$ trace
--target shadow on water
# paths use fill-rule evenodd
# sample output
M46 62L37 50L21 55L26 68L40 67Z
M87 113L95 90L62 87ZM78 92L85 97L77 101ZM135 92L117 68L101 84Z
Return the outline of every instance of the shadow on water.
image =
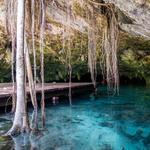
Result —
M11 149L20 150L77 150L81 149L82 150L149 150L150 148L150 105L150 90L144 87L122 86L120 89L120 96L108 97L106 90L106 87L101 87L98 91L96 95L94 93L86 94L81 94L73 98L73 106L69 108L68 98L60 98L58 103L54 105L51 103L47 102L46 113L47 118L46 125L46 130L36 133L26 134L22 134L17 137L10 139L5 139L2 137L0 137L0 149L3 150ZM1 134L5 132L11 127L12 121L9 114L5 115L1 114L0 117L0 132ZM29 109L29 113L30 119L32 116L32 109ZM41 122L41 118L39 117L37 122ZM39 123L39 127L41 126Z

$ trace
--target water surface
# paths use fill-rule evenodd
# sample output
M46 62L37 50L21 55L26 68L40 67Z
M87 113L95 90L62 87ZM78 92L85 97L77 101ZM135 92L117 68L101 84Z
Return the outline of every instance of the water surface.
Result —
M46 111L47 120L46 125L46 130L37 135L32 134L30 135L21 135L16 138L7 140L0 139L0 148L5 150L9 149L13 147L17 150L23 149L52 150L150 150L150 91L148 88L142 87L125 86L120 88L120 95L118 96L110 97L108 96L105 88L100 88L96 97L94 93L87 94L83 93L82 94L78 94L78 98L73 98L73 106L69 107L67 98L65 99L60 99L58 104L54 106L49 103L47 104ZM0 131L1 133L8 130L11 126L11 122L10 115L0 114ZM29 111L30 118L32 114L32 108Z

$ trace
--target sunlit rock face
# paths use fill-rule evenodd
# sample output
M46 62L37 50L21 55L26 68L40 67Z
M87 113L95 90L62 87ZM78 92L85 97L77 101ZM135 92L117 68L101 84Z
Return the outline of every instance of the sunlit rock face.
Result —
M150 39L150 0L104 0L104 2L109 3L113 3L118 9L120 11L119 16L119 22L121 29L133 35L139 35L144 37ZM67 20L67 13L66 6L64 6L64 2L61 0L60 1L56 1L58 2L54 4L50 3L47 9L48 16L52 17L54 20L66 26L70 26L72 28L81 32L85 32L88 25L85 18L80 17L71 15L70 22L70 24ZM100 0L96 1L100 3L102 1ZM75 1L73 0L69 1L71 2Z
M142 5L144 5L146 2L146 0L134 0L137 4Z
M73 3L77 0L70 0L68 3L68 0L56 0L54 1L47 1L46 4L46 12L48 20L51 20L47 22L46 23L46 27L49 31L50 34L54 34L54 35L58 34L62 34L63 30L63 28L61 27L63 25L72 29L74 29L80 32L85 33L88 26L88 24L85 20L85 19L79 16L75 16L73 11L71 7L71 13L69 17L68 13L68 9L70 9L69 6L73 5ZM5 26L6 24L6 11L7 7L4 5L6 4L4 0L0 0L0 24L1 26ZM60 24L61 26L59 26L53 23L54 22L56 22ZM80 0L79 2L81 2Z
M60 0L61 1L55 1L55 3L53 3L49 2L47 6L46 12L48 16L52 18L54 21L58 22L63 25L79 31L83 33L86 32L86 29L88 25L86 21L82 17L74 15L72 8L68 8L71 6L69 5L73 5L74 0L69 1L69 3L64 3L64 2ZM68 14L68 11L70 11L70 14Z
M6 21L5 17L6 19L5 10L4 2L2 1L0 1L0 25L4 26Z
M148 0L103 0L107 3L112 3L122 11L126 16L132 20L132 23L120 23L120 27L124 30L128 32L136 35L140 35L146 37L146 38L150 38L150 1Z
M131 34L135 35L139 35L147 38L150 39L150 0L102 0L106 3L112 3L118 8L119 12L119 23L122 30L126 31ZM86 20L86 19L79 16L78 15L74 16L72 12L69 22L67 18L68 17L66 4L63 2L68 2L68 0L64 1L65 0L56 0L54 1L48 1L47 7L46 10L47 16L48 16L53 20L65 26L70 26L70 28L77 30L84 33L89 25ZM4 5L4 0L0 0L0 25L5 25L6 19L6 9ZM60 27L54 26L54 25L48 22L47 26L51 34L61 34L64 30ZM82 5L82 1L78 0L69 0L68 6L73 4L72 3L76 1ZM97 0L98 4L99 3L103 2L101 0Z

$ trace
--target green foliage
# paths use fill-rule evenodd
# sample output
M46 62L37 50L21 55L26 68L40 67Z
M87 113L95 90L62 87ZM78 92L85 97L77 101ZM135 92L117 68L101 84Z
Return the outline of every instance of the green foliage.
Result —
M45 60L44 58L45 74L45 82L60 81L67 81L68 79L68 70L67 55L68 45L67 47L68 42L67 40L63 41L62 37L61 35L49 35L47 31L46 33L45 42L44 54ZM80 81L81 76L87 73L88 73L87 62L87 44L88 40L87 35L82 34L74 31L71 36L70 39L71 39L70 43L71 43L70 47L72 55L71 56L72 74L72 78L76 78ZM0 31L0 82L11 82L11 44L6 34L5 34L3 29L1 30ZM39 41L35 38L36 43L37 53L37 78L40 82L40 56ZM33 57L32 50L30 50L30 54L32 67L33 69ZM65 42L65 46L63 48L63 43L64 41ZM29 39L30 45L31 43L31 39Z
M0 26L0 82L10 82L11 80L11 72L10 67L11 69L10 60L10 42L8 38L6 33L4 32L5 30L4 28Z
M62 36L58 35L55 35L51 36L47 34L45 40L44 58L45 74L45 82L62 81L67 81L68 79L68 63L67 61L68 43L67 39L63 41ZM80 80L81 76L86 74L88 73L87 62L87 44L88 38L87 40L87 35L81 35L81 34L77 32L73 32L73 33L70 38L71 59L72 73L72 78L76 78L76 79ZM37 49L37 74L39 81L40 79L40 51L41 50ZM33 67L33 54L31 54L31 59L32 65ZM63 44L65 41L65 45L63 48ZM38 43L35 44L38 45Z
M10 62L7 62L5 58L5 56L1 56L4 57L0 59L0 83L6 82L10 82L11 80L11 67ZM0 52L1 54L1 50L0 48Z
M57 81L61 80L66 81L68 80L68 74L67 49L68 51L67 42L69 41L63 41L62 37L58 36L55 36L51 41L51 49L55 52L51 53L54 55L46 55L45 58L45 67L46 65L45 72L45 77L46 82L53 81ZM75 78L80 79L80 77L88 72L87 65L87 37L83 35L81 39L81 34L77 33L73 33L75 34L71 36L71 43L70 47L71 51L71 58L72 74L72 78ZM63 42L65 42L66 43L64 47L63 46ZM82 47L81 45L82 43Z
M130 78L144 78L148 86L149 84L150 86L150 48L150 41L145 40L141 38L137 38L131 37L126 36L122 42L120 49L122 49L122 51L120 51L120 74L123 75L124 75Z
M122 33L121 36L120 45L120 49L126 49L139 50L146 51L150 50L150 41L148 40L143 39L145 38L139 37L134 37L124 33Z

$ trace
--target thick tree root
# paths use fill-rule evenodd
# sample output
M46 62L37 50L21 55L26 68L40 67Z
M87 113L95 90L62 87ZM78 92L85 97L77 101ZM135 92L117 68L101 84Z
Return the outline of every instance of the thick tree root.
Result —
M6 135L11 136L18 136L21 132L21 128L19 126L15 126L11 128L6 134Z
M31 134L36 135L41 131L37 128L32 128L31 133Z
M23 127L21 130L22 133L30 133L31 129L28 127Z
M13 126L5 135L6 136L15 136L13 137L20 135L22 133L29 133L30 132L30 128L28 127L20 128L22 127L15 125L17 126Z

